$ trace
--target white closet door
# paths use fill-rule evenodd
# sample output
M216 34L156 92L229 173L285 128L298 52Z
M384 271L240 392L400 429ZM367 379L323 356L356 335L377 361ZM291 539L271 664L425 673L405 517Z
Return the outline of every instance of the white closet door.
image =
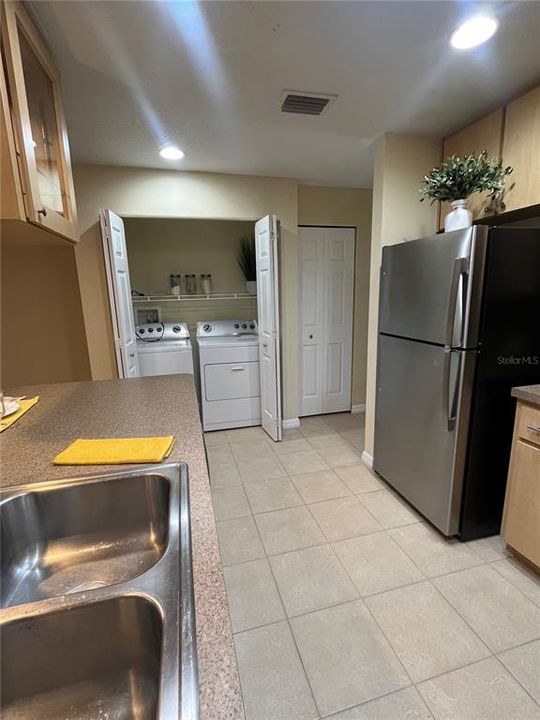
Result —
M261 404L262 426L273 440L278 441L282 439L280 349L279 305L278 260L278 222L276 216L270 214L255 223L257 278L257 288L259 339L260 374L261 382Z
M351 386L354 279L354 253L355 231L351 228L335 228L305 227L299 229L300 248L300 278L301 296L300 305L301 351L300 368L301 382L300 415L348 411L351 407Z
M300 350L301 401L300 415L318 414L322 412L323 378L324 306L323 300L324 264L324 228L299 228L300 250L299 266L300 270L300 312L301 316L300 331L301 335Z
M122 219L110 210L106 209L100 211L100 220L107 278L112 322L115 342L118 376L122 378L139 377L139 370L129 272L124 228Z

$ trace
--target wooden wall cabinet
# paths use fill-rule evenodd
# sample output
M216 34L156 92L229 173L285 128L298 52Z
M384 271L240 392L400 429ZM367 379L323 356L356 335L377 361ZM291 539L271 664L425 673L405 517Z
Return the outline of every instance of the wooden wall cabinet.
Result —
M509 104L506 108L506 114L504 138L502 154L504 164L513 166L514 171L507 181L508 189L505 195L507 210L512 210L540 203L540 85Z
M48 50L30 16L20 1L5 1L1 5L2 19L2 77L0 81L2 100L1 132L2 136L2 219L26 220L72 241L78 241L76 209L69 148L58 74Z
M501 108L459 131L445 138L443 142L443 159L455 154L461 156L473 153L478 154L484 150L491 156L499 159L501 155L504 110ZM468 208L473 214L475 220L485 216L484 208L489 200L489 194L474 193L469 199ZM444 217L452 209L450 203L441 203L440 228L444 227Z
M512 165L514 172L506 178L503 200L507 211L519 209L540 203L540 85L501 108L445 138L442 149L443 159L454 154L462 156L473 152L477 154L485 149L490 156L501 160L504 166ZM475 220L484 216L489 195L475 193L469 198L468 207L472 212ZM443 229L445 216L451 209L450 203L440 203L439 228Z
M540 407L519 401L517 408L502 527L501 533L507 545L540 569Z

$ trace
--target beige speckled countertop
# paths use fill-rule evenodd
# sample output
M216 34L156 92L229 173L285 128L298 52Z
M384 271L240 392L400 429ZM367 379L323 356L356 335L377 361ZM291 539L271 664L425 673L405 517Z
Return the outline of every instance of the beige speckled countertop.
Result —
M540 406L540 383L535 385L517 387L513 388L511 394L518 399L526 402Z
M125 469L130 466L54 466L51 459L75 438L175 435L175 444L167 462L185 461L189 466L190 493L199 675L202 720L236 720L244 717L227 601L210 492L205 453L193 380L190 375L168 375L159 377L58 384L9 389L12 395L40 395L40 402L0 436L1 467L0 480L3 487L38 481L94 474L101 471Z

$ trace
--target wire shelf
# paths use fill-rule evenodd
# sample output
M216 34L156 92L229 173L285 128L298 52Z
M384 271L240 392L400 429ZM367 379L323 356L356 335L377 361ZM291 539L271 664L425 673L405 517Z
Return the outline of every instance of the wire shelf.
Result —
M132 302L137 304L141 303L158 302L178 302L224 300L256 299L258 294L250 293L212 293L210 294L192 294L174 295L170 294L154 295L132 295Z

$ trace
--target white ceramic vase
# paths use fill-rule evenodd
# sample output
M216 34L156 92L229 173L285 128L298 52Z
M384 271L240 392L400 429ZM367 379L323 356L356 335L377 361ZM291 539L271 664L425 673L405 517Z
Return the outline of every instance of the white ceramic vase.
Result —
M246 292L252 294L256 294L257 292L257 281L246 281Z
M467 208L467 199L459 199L461 200L456 200L451 203L453 210L445 216L444 227L445 231L447 232L469 227L472 225L472 213Z

